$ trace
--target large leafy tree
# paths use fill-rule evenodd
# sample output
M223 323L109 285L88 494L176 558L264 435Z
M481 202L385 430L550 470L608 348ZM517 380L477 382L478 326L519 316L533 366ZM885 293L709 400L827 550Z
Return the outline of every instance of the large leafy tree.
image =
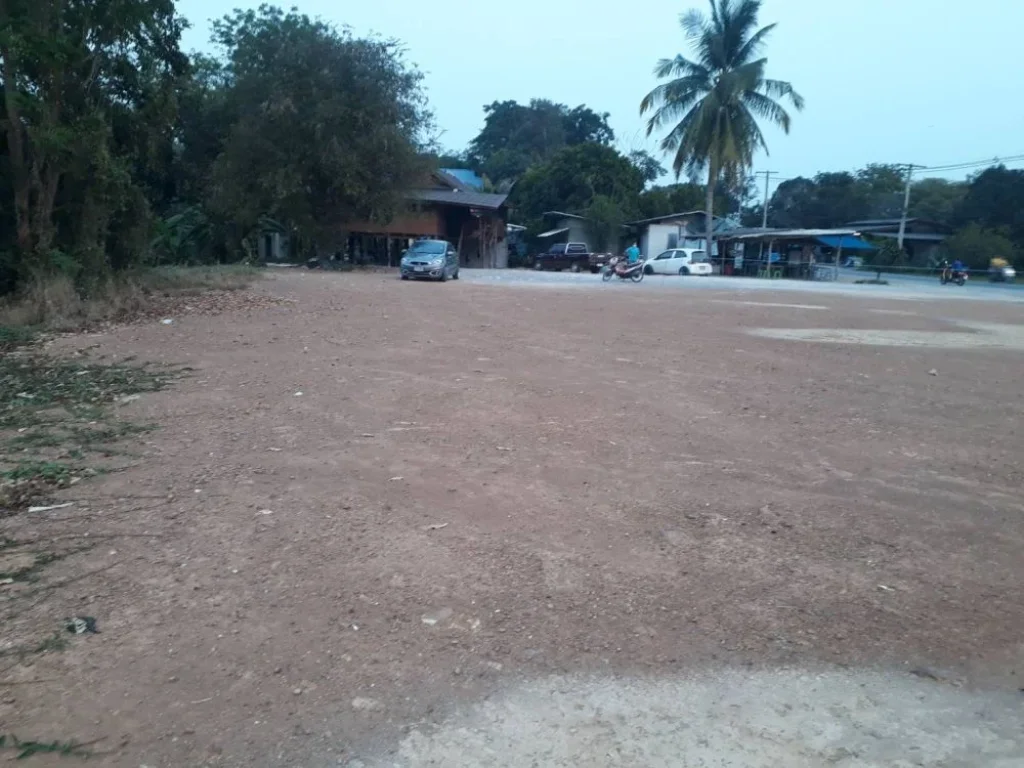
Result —
M484 107L485 123L483 128L469 145L469 162L498 185L518 179L532 166L548 161L562 148L588 143L609 144L614 140L614 134L608 123L608 113L598 113L583 105L571 109L565 105L541 99L535 99L524 105L512 100L492 103Z
M1005 231L1019 247L1024 247L1024 170L1012 169L999 165L987 169L972 179L965 196L955 215L957 222L962 225L977 223L988 229Z
M766 75L767 59L760 54L774 25L757 28L761 0L710 0L710 14L694 10L682 15L680 22L686 38L692 45L694 60L681 55L659 61L654 74L664 81L643 98L640 108L641 114L651 113L647 126L648 136L669 127L660 147L673 155L673 169L678 176L684 172L692 177L707 172L705 209L708 213L706 235L709 248L712 240L715 184L721 178L732 187L747 174L757 150L768 148L758 122L763 120L789 131L791 118L781 102L785 100L798 110L803 108L803 100L788 82L770 79Z
M618 206L623 216L634 216L637 212L637 199L644 186L644 180L641 173L628 158L622 156L614 148L594 143L563 148L547 162L531 168L517 184L512 194L517 214L527 223L549 210L560 210L583 215L598 197L603 198L598 205L603 212L608 210L608 200Z
M842 226L854 221L872 218L899 218L902 212L904 176L898 166L870 165L854 173L844 172L821 173L811 178L799 177L783 181L776 189L770 200L768 221L770 226L786 228L810 227L814 228ZM910 215L934 220L953 226L967 222L970 218L962 214L962 202L968 190L968 184L939 178L925 178L913 183L910 200ZM993 209L985 203L970 215L986 215ZM1008 222L1001 220L983 220L991 228L1006 226ZM756 216L749 220L752 225L760 226L760 207Z
M705 200L705 191L700 184L693 183L680 183L661 186L650 187L641 194L638 201L639 217L645 219L679 213L702 210ZM715 210L725 210L735 206L735 201L720 188L716 191Z
M0 0L0 56L2 60L3 124L10 198L10 218L4 223L12 228L16 272L21 278L58 263L72 273L95 272L139 256L144 246L151 200L160 201L173 192L167 178L172 164L175 114L175 82L186 71L187 61L177 48L184 21L176 15L173 0Z
M925 178L913 184L911 195L909 212L911 216L933 220L947 224L952 224L957 210L967 191L968 183L960 181L952 181L942 178Z
M431 121L421 87L421 74L404 61L400 44L392 40L359 37L294 11L263 5L258 10L238 11L214 24L214 40L224 53L225 110L232 120L209 181L213 213L232 219L241 234L266 216L288 227L303 241L325 249L335 247L346 222L365 219L388 220L401 205L402 193L426 168L420 156Z
M987 269L992 258L1000 257L1018 263L1024 253L1024 249L1018 248L1003 229L993 230L973 222L959 230L942 244L947 259L961 259L968 268L978 270Z

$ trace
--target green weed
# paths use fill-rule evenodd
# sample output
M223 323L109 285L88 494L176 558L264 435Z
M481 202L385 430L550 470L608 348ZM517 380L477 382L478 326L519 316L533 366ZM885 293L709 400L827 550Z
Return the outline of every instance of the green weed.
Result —
M20 760L40 754L55 754L62 757L77 757L85 759L92 756L92 752L76 742L72 741L63 742L59 741L45 742L20 740L12 734L0 734L0 750L9 749L16 752L16 759Z

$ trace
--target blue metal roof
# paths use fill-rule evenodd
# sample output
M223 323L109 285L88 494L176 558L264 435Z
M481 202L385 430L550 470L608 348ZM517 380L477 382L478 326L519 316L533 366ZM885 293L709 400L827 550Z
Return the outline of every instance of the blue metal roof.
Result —
M824 245L831 248L837 249L841 246L844 251L847 250L855 251L860 250L875 250L874 246L859 237L851 235L831 235L829 236L819 236L817 239Z
M457 169L441 168L443 172L454 177L461 183L478 191L482 191L484 187L484 180L471 169Z

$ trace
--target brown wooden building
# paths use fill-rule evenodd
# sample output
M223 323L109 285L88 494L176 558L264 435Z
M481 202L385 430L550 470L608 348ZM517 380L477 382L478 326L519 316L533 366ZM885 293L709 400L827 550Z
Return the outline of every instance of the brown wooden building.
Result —
M461 266L469 268L506 268L508 263L508 246L506 238L508 215L507 195L478 192L466 186L453 176L442 171L435 171L423 186L412 190L406 195L410 207L386 224L355 222L347 226L345 253L355 263L397 266L403 252L415 239L425 237L446 240L457 246Z

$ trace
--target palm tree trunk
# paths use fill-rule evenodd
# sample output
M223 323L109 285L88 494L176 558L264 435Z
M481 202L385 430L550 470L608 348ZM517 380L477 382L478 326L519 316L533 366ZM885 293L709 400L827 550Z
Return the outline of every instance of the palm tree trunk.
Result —
M715 183L717 175L717 168L713 157L709 163L709 170L708 181L706 189L706 202L705 206L706 218L705 233L706 237L705 248L709 261L713 259L712 242L713 244L714 219L713 215L714 201ZM723 256L722 267L722 272L724 272L724 258Z

